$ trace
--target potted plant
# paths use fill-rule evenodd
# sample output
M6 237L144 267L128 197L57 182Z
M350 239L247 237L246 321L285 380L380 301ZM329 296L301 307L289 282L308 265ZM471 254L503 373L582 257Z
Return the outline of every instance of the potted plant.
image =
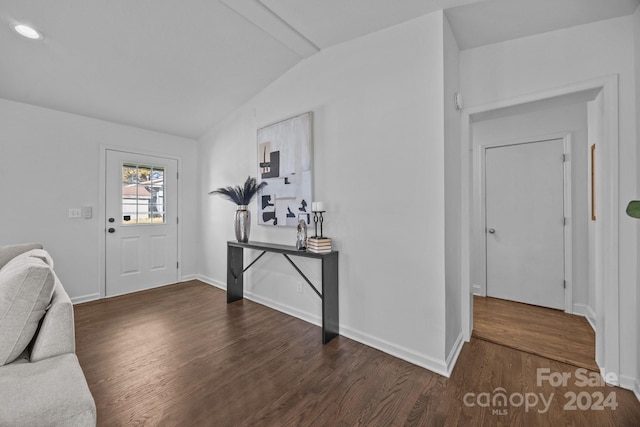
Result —
M245 243L249 241L250 225L250 213L247 207L260 189L268 184L264 181L258 184L255 178L249 176L243 186L238 185L219 188L208 193L211 195L219 195L233 202L238 206L235 215L235 233L237 241Z

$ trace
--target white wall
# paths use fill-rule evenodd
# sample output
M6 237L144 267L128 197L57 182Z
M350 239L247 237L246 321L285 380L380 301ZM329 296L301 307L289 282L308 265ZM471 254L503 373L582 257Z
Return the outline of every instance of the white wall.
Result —
M401 25L327 49L299 64L262 92L200 141L201 185L204 193L218 187L242 182L248 175L257 175L256 129L306 111L314 112L314 198L327 203L325 234L334 239L334 248L340 251L340 333L441 373L445 373L445 168L443 93L443 13L438 12ZM269 255L249 271L247 292L252 298L301 317L318 321L321 303L312 292L295 293L295 283L301 280L282 257ZM226 279L226 240L233 239L232 221L234 206L221 198L204 196L202 207L202 242L199 261L202 278L223 287ZM295 244L295 230L257 226L254 216L251 240ZM299 261L303 269L315 280L320 279L317 263Z
M456 347L462 345L462 319L461 314L462 282L461 273L462 185L461 132L460 112L455 109L454 94L459 91L459 50L456 40L449 23L445 15L444 22L444 90L445 139L445 264L446 291L445 298L446 322L446 341L445 346L447 358L455 357Z
M547 107L538 104L535 111L503 116L473 123L473 145L478 146L501 143L510 143L527 138L545 137L552 134L571 133L571 153L572 191L571 222L573 231L571 244L572 248L573 311L584 315L588 306L594 318L594 309L589 300L588 259L588 233L587 178L587 106L585 101L581 103ZM476 264L474 277L481 271ZM486 295L486 289L479 289L482 295Z
M628 177L637 177L637 159L633 39L633 18L628 16L529 37L468 50L461 52L461 84L468 106L477 106L491 102L558 88L584 81L614 74L619 75L619 117L620 201L628 201L636 195L636 181ZM635 377L638 329L636 319L636 279L637 243L636 225L625 214L622 206L619 212L619 239L620 257L619 261L620 341L620 373L627 379Z
M100 144L154 152L181 157L183 170L183 200L186 207L192 206L197 202L196 155L197 143L192 140L116 124L11 101L0 99L0 224L0 245L24 242L42 242L51 253L56 263L56 271L67 291L75 301L97 298L99 291L99 233L104 233L104 225L98 224L98 210L105 207L99 198ZM182 267L183 276L196 274L197 210L186 208L184 214L182 241L183 248ZM68 219L68 208L81 208L84 204L93 206L93 218L89 220L81 219Z

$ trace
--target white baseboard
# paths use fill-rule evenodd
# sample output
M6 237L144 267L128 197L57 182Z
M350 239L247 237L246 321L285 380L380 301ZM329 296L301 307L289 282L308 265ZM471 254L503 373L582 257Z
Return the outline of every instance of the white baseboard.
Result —
M255 294L250 292L245 292L245 298L260 304L300 319L317 326L322 326L322 321L321 317L299 310L295 308Z
M202 275L196 275L196 279L207 284L218 288L226 291L226 284Z
M295 308L261 296L245 290L244 297L249 300L300 319L317 326L322 326L322 319L319 317L309 313L299 310ZM197 279L205 283L223 290L226 290L226 284L223 283L217 280L202 276Z
M585 317L588 322L591 326L595 332L595 321L596 317L595 313L591 307L585 304L581 303L573 303L573 314L578 315Z
M340 335L358 342L441 375L449 377L461 348L463 343L462 335L459 336L454 347L455 351L452 351L449 362L443 360L439 360L365 333L341 324L339 324ZM245 292L245 297L250 300L298 318L321 327L321 318L314 315L254 294L249 292ZM226 284L216 280L200 275L198 279L210 285L226 290Z
M445 376L450 377L451 374L464 344L464 339L462 331L457 338L452 349L446 359L447 375Z
M636 379L632 377L624 375L620 375L619 378L619 386L622 388L632 391L636 394L636 387L638 383Z
M363 332L352 329L340 324L340 335L381 351L388 354L446 377L450 377L447 369L447 365L445 361L436 359L424 354L413 351L404 347L370 335Z
M632 391L635 395L638 401L640 401L640 380L633 377L628 376L624 375L619 375L619 382L618 386L624 389Z
M100 299L100 294L98 293L93 293L95 294L90 294L88 295L71 298L72 304L78 304L82 303L96 300Z
M97 300L101 298L99 293L92 294L71 298L72 304L78 304ZM179 283L185 282L198 279L202 280L201 276L193 274L195 275L191 275L183 276L179 281Z

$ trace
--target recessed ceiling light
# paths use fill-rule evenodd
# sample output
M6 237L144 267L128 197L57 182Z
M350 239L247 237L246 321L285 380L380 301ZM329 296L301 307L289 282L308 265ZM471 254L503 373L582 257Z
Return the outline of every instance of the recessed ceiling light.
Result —
M29 26L23 24L19 24L14 27L15 31L19 33L21 35L30 39L34 39L35 40L43 38L42 34L33 28Z

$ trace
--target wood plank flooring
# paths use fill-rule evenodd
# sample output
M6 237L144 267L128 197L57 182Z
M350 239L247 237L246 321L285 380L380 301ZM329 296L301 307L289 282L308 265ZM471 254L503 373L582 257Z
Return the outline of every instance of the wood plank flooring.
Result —
M473 336L482 339L509 347L599 372L595 359L595 333L584 317L568 314L562 311L495 298L474 296L474 325Z
M451 378L446 378L341 336L323 347L319 327L246 300L227 305L225 292L195 281L75 306L77 354L96 402L99 426L402 426L524 426L543 425L640 426L640 404L632 392L609 386L579 387L572 378L566 385L553 387L545 380L538 385L537 368L547 368L552 372L574 374L576 367L477 339L465 344ZM564 408L575 392L615 397L618 408L601 410ZM540 402L527 408L521 398L533 401L533 393L549 402L548 408ZM512 401L504 406L492 399L501 393ZM487 396L491 396L491 404L485 405Z

